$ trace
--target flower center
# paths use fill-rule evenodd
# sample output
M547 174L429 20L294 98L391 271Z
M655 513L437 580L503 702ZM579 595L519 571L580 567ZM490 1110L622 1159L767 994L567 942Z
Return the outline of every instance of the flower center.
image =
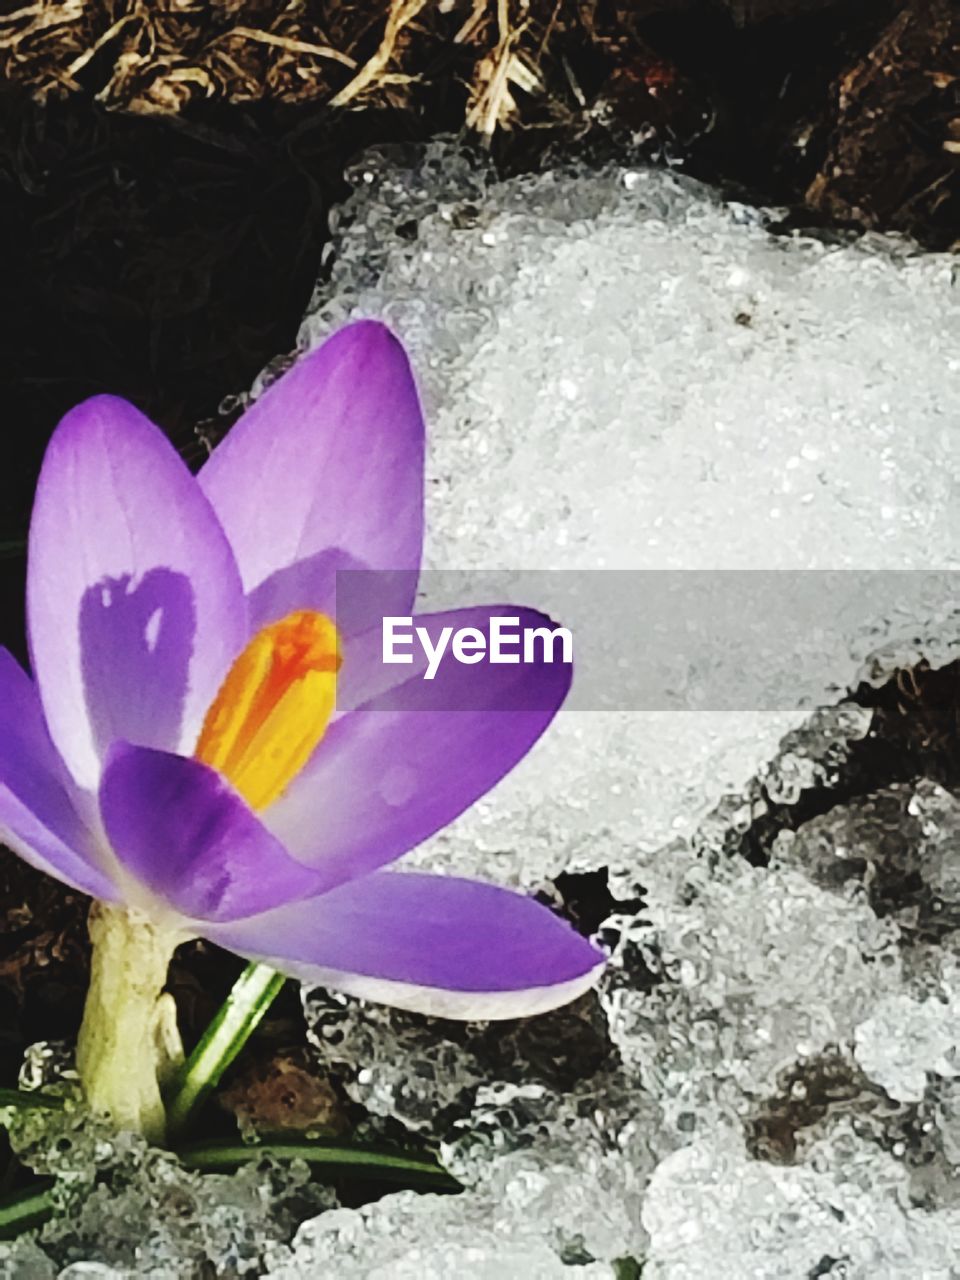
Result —
M206 716L195 750L195 757L223 774L254 810L262 810L278 798L305 764L327 728L335 704L336 676L341 662L337 628L325 614L300 610L260 630L234 662Z

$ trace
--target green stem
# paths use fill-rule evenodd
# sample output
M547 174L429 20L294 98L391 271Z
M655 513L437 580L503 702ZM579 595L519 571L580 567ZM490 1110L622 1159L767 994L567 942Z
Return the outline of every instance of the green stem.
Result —
M57 1096L40 1092L36 1092L5 1088L0 1088L0 1108L13 1107L20 1109L33 1109L62 1110L64 1105L63 1099Z
M302 1160L312 1165L324 1166L334 1173L341 1173L383 1181L400 1181L406 1186L418 1184L424 1190L457 1191L462 1189L459 1183L439 1165L432 1161L369 1147L347 1145L325 1140L257 1143L219 1143L183 1148L176 1153L185 1167L204 1172L231 1170L248 1161L261 1159L266 1156L281 1160Z
M267 966L253 963L248 965L179 1073L167 1106L168 1131L173 1136L183 1131L195 1111L214 1088L249 1038L284 985L285 978Z
M90 981L77 1048L77 1065L85 1096L92 1110L108 1117L116 1127L141 1133L153 1142L162 1143L165 1135L165 1116L161 1093L162 1081L179 1049L172 998L163 995L170 959L180 937L159 927L132 911L94 901L90 911L89 930L93 946Z
M53 1215L54 1201L51 1191L46 1189L38 1191L32 1188L18 1193L0 1204L0 1238L9 1238L41 1225Z

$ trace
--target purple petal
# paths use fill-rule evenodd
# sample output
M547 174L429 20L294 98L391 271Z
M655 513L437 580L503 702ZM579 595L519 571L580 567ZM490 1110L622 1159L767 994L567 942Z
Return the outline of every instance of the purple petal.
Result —
M247 592L251 592L288 567L334 550L373 569L419 568L422 541L424 424L416 390L404 349L383 325L363 321L344 328L297 364L259 397L214 452L200 474L200 483L214 506L234 548ZM302 599L298 607L319 607L312 599Z
M340 686L356 699L367 685L372 697L334 721L308 764L285 793L265 814L265 822L296 858L325 871L331 886L371 871L400 856L449 823L496 784L527 753L551 721L568 691L572 668L561 663L465 666L451 659L443 662L432 682L422 679L418 667L385 666L379 662L379 649L362 636L353 649L345 644ZM522 626L546 625L549 620L531 610L483 606L416 618L414 624L428 627L434 638L442 626L488 628L492 616L519 616ZM360 658L363 675L350 677L351 653ZM412 673L398 684L397 672Z
M80 798L49 738L35 686L8 652L0 648L0 839L31 865L77 889L108 901L119 896L107 876L100 870L95 839L78 814L76 804Z
M467 880L410 873L378 872L343 885L328 893L238 924L207 931L208 938L248 958L259 959L300 980L338 989L360 997L450 1019L498 1019L532 1015L568 1002L592 985L603 967L605 957L567 924L534 900L495 886Z
M135 877L176 911L197 920L218 922L239 919L317 891L320 877L293 860L219 773L192 759L122 743L111 750L99 795L103 820L117 858Z
M335 549L320 552L275 572L248 596L251 634L297 610L310 609L335 619L342 636L353 636L380 624L382 617L409 614L416 596L418 573L416 569L371 571L344 551Z
M233 555L212 510L189 471L162 433L132 406L117 398L101 396L82 403L62 420L49 445L39 481L30 531L27 598L32 661L51 735L76 780L91 790L97 785L103 755L112 741L122 738L157 747L192 750L202 719L233 657L246 641L246 607Z
M342 550L330 549L299 561L275 572L248 596L251 634L295 611L309 609L334 618L336 609L337 575L341 570L362 568Z

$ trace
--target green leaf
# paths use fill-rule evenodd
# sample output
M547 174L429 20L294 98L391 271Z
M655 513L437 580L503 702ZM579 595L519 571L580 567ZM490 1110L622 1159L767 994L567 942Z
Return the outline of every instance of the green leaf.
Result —
M0 1108L9 1107L31 1109L63 1110L63 1099L56 1096L39 1092L24 1091L15 1089L0 1088Z
M19 1192L0 1203L0 1238L10 1238L41 1225L52 1216L54 1209L54 1199L48 1184L39 1190L35 1185L25 1190Z
M202 1172L232 1172L246 1163L268 1157L278 1160L301 1160L321 1168L331 1176L344 1176L398 1184L419 1190L437 1192L457 1192L462 1189L459 1183L438 1164L428 1159L368 1146L356 1146L324 1140L300 1140L252 1144L226 1142L190 1146L176 1152L184 1167ZM38 1183L0 1202L0 1238L11 1238L41 1225L53 1216L55 1205L51 1182Z
M626 1256L614 1260L612 1264L614 1275L614 1280L640 1280L644 1267L644 1263L630 1256Z
M186 1167L204 1172L233 1170L243 1163L268 1157L280 1160L300 1159L312 1165L321 1166L331 1174L399 1183L420 1190L455 1192L462 1189L460 1184L438 1164L429 1159L365 1145L353 1145L326 1140L292 1140L255 1144L226 1142L190 1146L178 1150L177 1155Z
M241 975L210 1025L176 1077L167 1102L168 1133L174 1138L185 1129L193 1115L216 1085L246 1043L284 985L285 978L266 965L250 964Z

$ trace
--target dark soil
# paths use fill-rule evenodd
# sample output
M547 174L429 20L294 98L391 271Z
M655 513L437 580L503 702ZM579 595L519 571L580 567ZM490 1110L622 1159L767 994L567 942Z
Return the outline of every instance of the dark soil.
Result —
M293 48L291 41L333 48L361 67L382 39L384 5L225 0L205 19L173 19L173 5L88 4L74 25L45 27L22 6L0 4L0 93L0 348L5 464L0 471L0 641L23 658L23 547L36 475L49 434L64 411L89 394L108 390L129 397L161 424L191 464L204 456L205 423L228 424L223 400L243 392L270 358L291 349L318 272L330 205L344 194L343 166L366 145L459 131L482 96L482 66L499 38L486 10L467 38L453 40L476 5L429 6L401 33L390 68L411 78L380 83L339 111L327 104L355 74L344 62ZM960 238L958 17L945 0L851 0L837 4L731 0L731 4L532 1L516 45L542 78L540 94L517 92L492 137L493 158L506 172L535 166L570 149L602 151L626 138L753 199L790 205L792 224L906 231L930 249L950 248ZM0 1084L12 1084L26 1043L76 1034L86 977L85 902L0 851ZM171 976L188 1039L197 1034L237 972L235 960L196 946L181 954ZM291 998L266 1028L264 1044L278 1046L302 1039L297 1002ZM894 709L884 708L892 752L903 746Z

